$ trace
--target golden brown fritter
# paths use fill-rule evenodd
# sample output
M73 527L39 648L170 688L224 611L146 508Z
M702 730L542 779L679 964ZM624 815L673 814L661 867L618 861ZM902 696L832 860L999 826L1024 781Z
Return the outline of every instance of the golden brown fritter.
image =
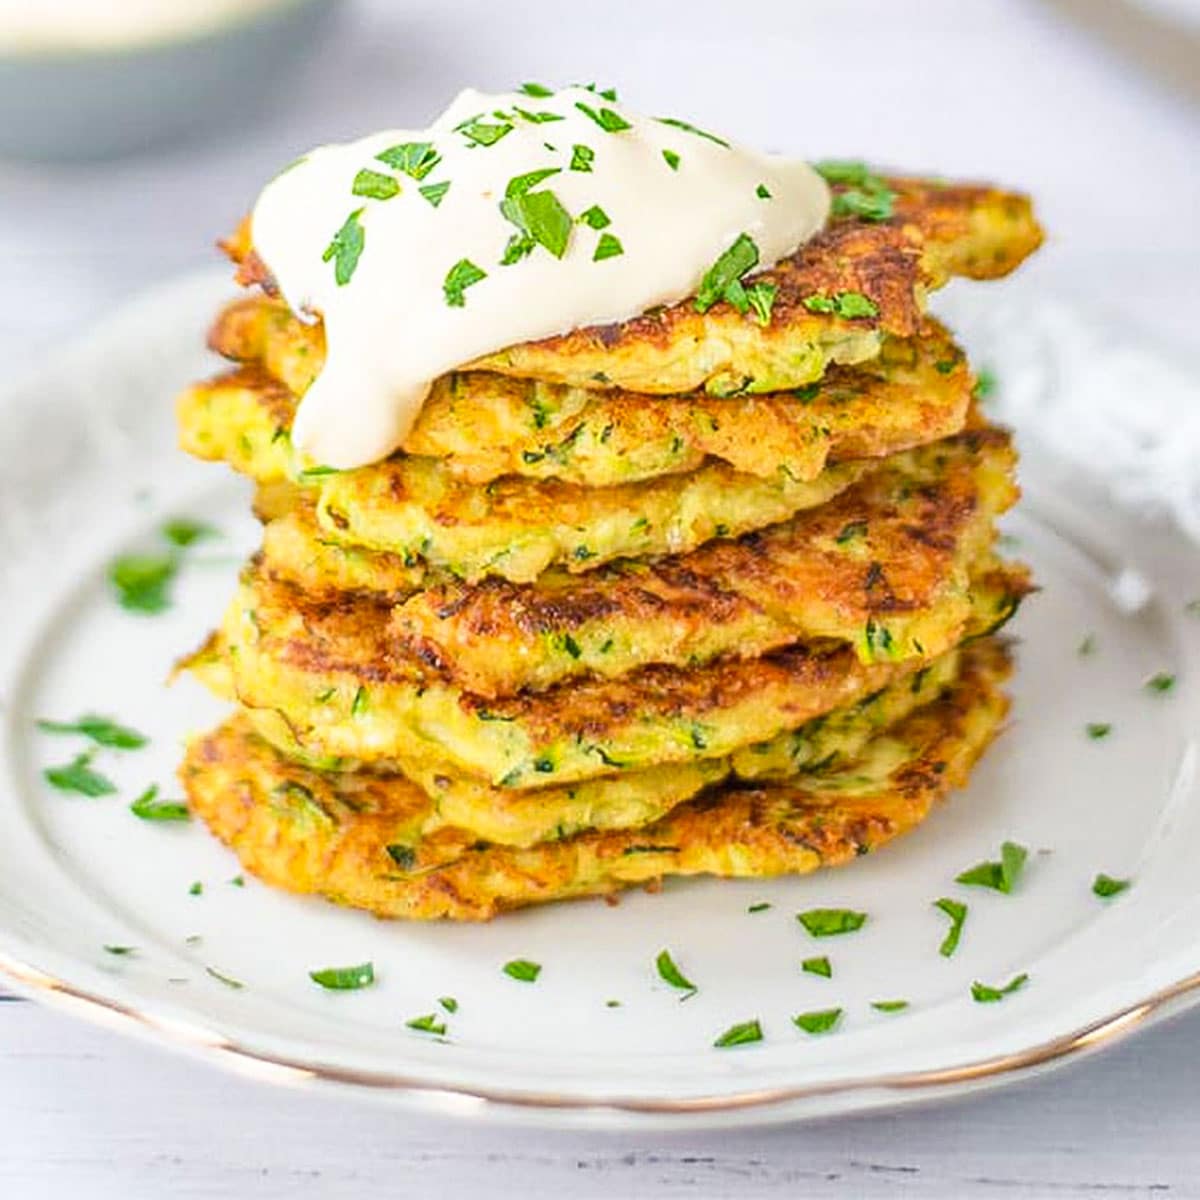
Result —
M591 778L614 771L718 757L767 739L859 698L948 651L964 634L960 625L949 626L921 659L863 663L849 645L824 642L800 644L754 660L724 660L696 669L650 666L616 679L583 679L542 692L492 700L459 689L398 646L388 630L386 607L361 600L318 601L253 569L247 571L218 637L186 663L210 686L251 709L258 728L287 751L343 766L436 758L462 771L505 787L530 788ZM1024 568L996 565L972 579L970 635L996 628L1012 614L1029 585Z
M718 458L747 475L770 476L783 469L799 480L813 479L829 462L881 457L958 432L963 426L973 381L962 352L938 324L927 319L915 339L885 338L880 356L854 367L834 366L822 380L792 393L721 398L703 394L652 398L616 389L601 391L511 378L487 372L459 372L437 379L402 450L407 454L441 459L451 474L474 484L506 475L556 479L603 487L696 469L706 457ZM287 470L287 441L294 409L286 396L302 396L324 364L323 330L295 318L282 302L251 296L233 302L219 315L209 337L211 347L245 366L234 372L191 387L179 400L180 439L185 449L201 458L222 460L256 478L267 479Z
M611 325L584 328L560 336L514 346L467 365L515 376L592 388L613 386L644 393L681 394L702 388L716 395L774 392L804 385L820 378L829 363L858 363L878 354L882 332L909 338L918 332L925 290L941 285L951 272L982 279L1006 274L1039 245L1042 235L1026 197L986 187L896 178L887 181L897 193L895 217L878 223L851 216L833 221L794 254L756 277L775 286L776 296L769 324L764 327L722 301L701 315L690 300ZM275 290L268 270L253 251L248 220L224 246L239 266L238 281ZM867 315L837 315L839 297L849 294L864 296L868 304L849 310Z
M961 679L941 697L869 742L858 761L840 771L821 767L783 782L751 787L714 786L646 827L583 833L519 849L462 839L454 846L452 829L431 836L447 841L442 865L423 869L410 838L431 803L422 790L400 776L318 773L285 760L236 718L191 744L180 774L192 809L240 858L244 866L273 885L395 918L481 920L520 906L612 891L672 875L766 877L846 863L915 827L946 792L966 782L971 768L1002 722L1008 705L999 687L1009 668L1003 649L989 643L970 652Z

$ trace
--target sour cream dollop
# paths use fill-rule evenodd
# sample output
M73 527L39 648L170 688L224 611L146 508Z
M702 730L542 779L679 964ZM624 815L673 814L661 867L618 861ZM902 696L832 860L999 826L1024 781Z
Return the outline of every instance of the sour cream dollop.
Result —
M307 461L345 470L379 460L397 449L414 425L433 379L484 355L584 326L620 321L695 294L713 265L736 244L754 243L759 271L791 253L824 225L831 205L828 186L808 163L755 152L679 120L645 117L588 88L572 87L550 94L462 92L427 130L386 130L353 142L319 147L267 184L252 213L253 244L293 311L324 318L326 364L299 405L292 433L293 447Z

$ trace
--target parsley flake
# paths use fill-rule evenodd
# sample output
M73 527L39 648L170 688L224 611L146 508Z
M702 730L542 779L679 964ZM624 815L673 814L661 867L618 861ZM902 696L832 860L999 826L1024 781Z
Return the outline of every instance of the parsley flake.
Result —
M376 155L376 159L418 181L425 178L442 159L430 142L413 142L395 145Z
M623 255L624 251L622 243L615 235L606 232L601 235L593 255L593 261L599 261L618 256Z
M841 1018L843 1010L839 1008L820 1010L795 1015L792 1019L793 1024L803 1031L811 1035L821 1034L832 1030Z
M825 978L832 978L832 966L827 956L821 956L804 959L801 965L803 971Z
M507 186L504 200L500 204L500 211L505 218L518 228L523 236L519 257L531 250L533 244L541 244L556 258L561 259L566 251L573 225L570 215L552 190L533 191L536 185L553 174L558 174L561 168L547 168L512 178Z
M464 293L467 288L486 278L487 273L469 260L464 258L458 261L448 272L443 284L443 289L446 305L454 307L463 307L465 303Z
M939 953L944 957L951 957L955 952L959 944L963 927L968 913L968 906L964 903L948 898L941 898L934 902L934 906L947 915L951 923L950 927L939 947Z
M593 169L595 154L591 148L582 144L574 144L572 148L572 155L569 165L570 170L589 174Z
M729 143L721 138L684 121L674 118L661 117L655 118L658 122L687 132L713 142L725 148L729 148Z
M106 952L114 956L123 957L135 956L137 952L135 947L124 945L111 945L107 944L102 947Z
M656 968L659 976L667 983L673 987L688 992L688 996L683 997L684 1000L697 993L698 989L678 968L668 951L664 949L656 958Z
M524 959L515 959L505 963L502 969L505 974L517 981L529 983L536 982L541 972L542 968L540 964Z
M866 536L868 529L868 521L860 519L846 523L835 538L835 543L839 545L846 545L858 538Z
M663 148L662 152L662 156L667 164L673 171L678 171L681 159L679 154L672 150Z
M617 133L632 128L631 124L612 109L602 106L598 110L583 102L577 101L574 106L607 133Z
M1085 730L1088 737L1093 740L1099 740L1107 738L1111 734L1113 726L1108 723L1091 722L1085 726Z
M991 370L984 368L977 372L975 385L973 391L974 397L982 400L994 394L998 385L996 376Z
M1128 889L1132 882L1128 879L1120 879L1112 877L1104 873L1098 873L1095 878L1092 885L1092 890L1095 895L1102 898L1109 898L1115 896Z
M349 283L355 272L365 245L365 233L359 220L364 210L360 208L351 213L331 241L321 257L323 262L334 260L334 271L336 284L340 287Z
M871 1007L877 1011L885 1013L893 1013L901 1011L909 1007L909 1001L902 999L894 999L892 1000L884 1000L871 1002Z
M1022 872L1028 855L1027 848L1008 840L1002 844L1000 861L984 861L956 876L956 882L970 886L982 886L1008 894L1013 891Z
M459 1006L457 1001L454 997L448 996L443 996L438 999L439 1005L448 1013L453 1014L457 1012Z
M439 206L451 186L450 181L444 181L438 183L419 186L418 190L420 195L430 203L435 208Z
M133 729L119 724L107 717L96 714L84 714L72 722L60 722L44 719L37 720L37 728L43 732L54 734L76 734L84 736L101 746L125 750L140 749L149 742L145 736Z
M115 793L118 789L107 777L93 770L90 765L92 757L92 752L86 752L75 757L70 763L45 769L43 775L46 782L59 790L94 798Z
M553 90L539 83L531 81L528 81L521 84L519 91L528 96L535 98L548 98L555 94Z
M598 205L594 205L580 214L579 221L596 230L602 230L612 223L606 212Z
M756 902L748 907L747 911L752 914L768 910L773 906L768 902Z
M203 885L201 881L195 881L189 887L188 891L190 896L199 896L203 894Z
M157 799L159 789L157 785L151 785L129 805L130 811L140 819L150 821L190 821L190 812L185 803L172 801L161 801Z
M174 546L184 549L199 541L220 537L219 532L213 525L188 517L173 517L164 522L161 531L164 538Z
M802 302L807 310L814 313L835 315L847 319L873 317L878 315L878 308L872 300L861 292L853 291L843 291L832 297L819 293L805 297Z
M857 931L867 922L867 913L845 909L827 909L817 908L797 914L797 919L811 936L816 937L836 936Z
M740 279L759 262L759 253L756 243L743 232L716 260L701 280L694 302L696 312L705 313L720 300L724 299L742 314L749 310L750 304Z
M357 173L353 181L351 190L354 195L383 201L394 197L402 191L399 182L393 177L374 171L365 167Z
M514 111L521 119L534 124L541 124L559 121L566 119L563 115L549 111L536 111L514 106Z
M1170 673L1158 672L1147 679L1144 686L1147 691L1162 694L1170 691L1174 688L1176 681L1176 676Z
M236 990L242 990L246 986L242 982L221 972L210 966L205 966L206 973L229 988Z
M359 990L375 983L375 977L373 963L369 961L358 965L343 967L334 967L312 971L308 974L311 980L327 990Z
M1002 987L996 988L976 981L971 984L971 993L974 1000L980 1003L986 1003L997 1002L1019 990L1025 985L1029 978L1027 973L1020 973Z
M773 196L765 184L759 183L756 188L756 197L763 199L771 199Z
M145 614L156 614L170 607L169 588L179 569L179 559L174 553L156 555L146 554L121 555L110 563L108 571L109 579L116 590L119 604L126 610Z
M455 127L455 131L463 134L471 144L486 147L493 145L513 130L513 126L508 120L498 124L482 121L479 117L462 123Z
M772 309L778 290L777 285L768 281L758 281L745 286L743 291L758 324L765 327L770 323Z
M408 1020L405 1024L407 1028L439 1036L446 1035L446 1026L444 1022L440 1021L434 1012Z
M717 1048L727 1048L761 1042L763 1038L761 1026L758 1020L754 1019L731 1026L714 1041L713 1046Z

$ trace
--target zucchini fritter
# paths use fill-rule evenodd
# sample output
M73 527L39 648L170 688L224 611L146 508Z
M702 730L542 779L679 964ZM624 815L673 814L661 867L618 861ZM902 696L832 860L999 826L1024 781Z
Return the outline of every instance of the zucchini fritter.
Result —
M833 367L819 384L769 396L717 398L704 393L654 398L619 390L599 391L511 378L487 372L462 372L437 379L402 450L407 454L441 459L452 474L474 484L506 475L556 479L593 486L605 486L697 469L707 456L727 462L739 472L766 477L785 470L801 481L815 478L829 461L883 457L957 432L962 427L973 381L961 351L938 324L926 319L918 338L885 338L880 356L855 367ZM200 457L226 461L262 480L287 469L287 438L295 408L287 400L303 394L323 364L323 331L298 319L281 302L253 296L233 302L220 314L208 338L213 349L247 366L192 388L180 398L179 415L183 448Z
M514 346L467 366L515 376L590 388L613 386L651 394L681 394L702 388L717 396L783 391L818 380L830 363L858 363L878 354L882 333L911 338L919 328L924 292L957 272L981 279L1006 274L1039 245L1042 236L1026 197L981 186L889 178L896 195L894 217L878 223L852 217L835 220L795 253L756 277L777 289L770 321L765 327L722 301L701 315L690 300L611 325L579 329L560 336ZM238 281L274 291L274 282L251 246L248 220L224 246L239 266ZM856 292L870 301L863 316L846 317L812 308L837 309L836 297Z
M596 777L617 770L719 757L746 745L766 740L882 687L926 660L862 662L848 644L803 643L755 660L724 660L699 668L649 666L616 679L583 679L545 691L492 700L461 690L397 646L387 629L386 608L361 600L318 601L251 568L229 608L220 635L185 663L220 693L238 699L283 748L322 760L344 759L344 766L433 758L452 763L463 772L505 787L530 788ZM995 565L971 581L972 616L966 632L973 635L998 627L1012 614L1028 586L1024 568ZM958 643L965 631L955 623L925 649L930 661Z
M180 774L192 809L247 867L271 884L395 918L481 920L524 905L611 891L675 874L765 877L845 863L912 829L947 791L966 782L974 762L998 730L1008 705L998 686L1009 670L1004 650L989 642L968 652L961 678L938 700L914 712L866 745L859 759L844 769L819 768L786 781L750 787L714 786L646 827L588 832L519 849L462 839L461 851L425 870L406 838L430 804L424 792L401 776L320 774L285 760L236 718L191 744Z

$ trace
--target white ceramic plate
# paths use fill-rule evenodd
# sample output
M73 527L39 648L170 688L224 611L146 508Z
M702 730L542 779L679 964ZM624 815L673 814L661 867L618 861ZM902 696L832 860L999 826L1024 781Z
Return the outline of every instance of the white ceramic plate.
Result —
M217 719L220 709L189 681L163 686L174 657L195 645L220 613L240 558L256 540L245 491L224 469L192 463L173 449L172 393L207 369L199 336L227 285L206 275L142 300L45 372L0 398L1 686L4 700L0 819L0 964L19 990L276 1080L351 1087L399 1102L541 1122L598 1125L752 1122L856 1110L968 1090L1018 1076L1097 1044L1194 998L1200 971L1200 801L1196 779L1200 622L1184 605L1200 592L1197 552L1168 528L1135 522L1086 489L1028 461L1025 503L1009 530L1045 588L1022 612L1014 721L971 783L910 837L850 867L797 880L671 883L661 895L628 894L617 907L588 901L506 917L486 927L390 924L232 879L239 866L201 827L139 822L126 804L151 782L170 796L181 737ZM104 566L118 552L156 545L163 518L181 513L215 523L226 536L193 549L168 614L142 618L119 609L105 585ZM35 718L70 719L87 710L111 714L152 737L138 752L101 751L94 764L119 784L120 795L87 800L46 787L41 770L72 758L79 741L38 732ZM1018 891L1010 896L955 884L958 872L994 854L1006 838L1032 851ZM794 918L812 907L850 907L870 913L860 933L814 942ZM379 982L360 992L327 993L308 980L309 970L373 960ZM931 903L946 895L971 906L959 952L949 959L937 952L948 921ZM446 995L459 1001L443 1041L404 1027ZM653 961L665 947L700 990L687 1002L657 978ZM758 1018L765 1036L759 1045L717 1050L712 1043L729 1025ZM834 1032L811 1037L791 1024L793 1014L834 1007L845 1010ZM974 1002L971 982L999 985L1024 971L1030 982L1000 1003ZM1135 880L1125 895L1103 902L1090 889L1098 871ZM500 967L518 956L543 964L537 983L515 982ZM832 979L801 972L802 958L829 955ZM1170 693L1148 692L1143 681L1160 670L1178 676ZM872 1000L909 999L905 1012L878 1013ZM1088 722L1110 723L1110 737L1090 740ZM136 947L133 956L106 953L111 944ZM244 983L235 990L205 968ZM1076 653L1088 633L1095 653Z

